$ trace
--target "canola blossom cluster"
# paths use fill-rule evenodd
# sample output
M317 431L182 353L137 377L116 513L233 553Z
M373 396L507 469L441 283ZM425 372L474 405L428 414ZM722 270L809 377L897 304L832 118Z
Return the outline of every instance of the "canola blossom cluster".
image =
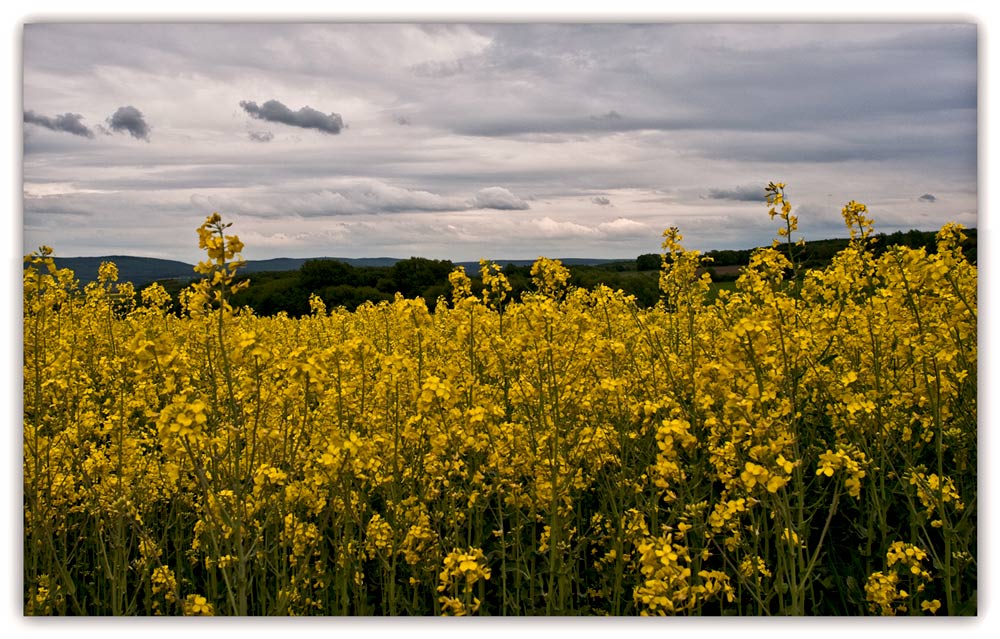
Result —
M314 296L309 317L261 316L230 306L243 245L216 213L197 231L208 258L195 269L204 276L181 294L183 313L171 313L169 295L157 283L138 293L107 263L82 291L69 270L58 269L47 246L28 256L24 274L23 555L24 613L30 615L945 615L977 614L977 269L961 255L961 227L949 224L938 232L936 251L891 246L876 256L867 208L852 201L843 210L852 241L825 269L801 271L796 264L795 219L781 183L767 189L771 215L784 223L773 247L758 250L732 290L712 296L702 256L684 248L677 228L664 233L659 304L646 310L618 290L575 288L558 260L539 259L531 270L535 289L515 300L501 268L483 262L481 295L460 267L451 274L452 293L430 312L421 298L329 310Z

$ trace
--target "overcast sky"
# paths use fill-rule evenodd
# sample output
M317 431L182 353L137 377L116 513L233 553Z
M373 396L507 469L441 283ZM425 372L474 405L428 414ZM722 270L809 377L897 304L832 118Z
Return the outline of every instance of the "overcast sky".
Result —
M62 256L131 254L195 261L200 259L195 229L211 211L219 211L246 244L245 258L419 256L457 260L548 257L630 257L659 250L663 229L678 225L689 249L742 248L768 243L775 233L762 197L768 180L785 181L807 240L846 235L839 211L851 198L868 204L880 231L938 228L949 220L977 226L977 26L973 24L305 24L28 24L23 31L24 250L48 244Z

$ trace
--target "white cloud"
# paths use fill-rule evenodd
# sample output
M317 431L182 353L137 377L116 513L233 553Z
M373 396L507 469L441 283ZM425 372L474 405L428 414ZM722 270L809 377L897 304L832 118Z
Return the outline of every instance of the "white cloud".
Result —
M567 238L590 237L595 236L598 232L595 228L569 221L558 221L547 216L533 219L528 222L529 229L526 238L532 237L531 232L536 233L542 237L549 238Z
M529 238L531 232L535 232L543 237L552 238L594 238L615 239L645 237L655 237L657 232L648 225L631 219L620 217L612 221L604 222L593 225L580 223L570 220L559 220L546 216L539 218L534 218L528 221L526 231Z
M610 222L605 222L598 225L597 229L609 237L623 238L636 237L645 237L656 232L651 227L643 223L624 217L620 217Z

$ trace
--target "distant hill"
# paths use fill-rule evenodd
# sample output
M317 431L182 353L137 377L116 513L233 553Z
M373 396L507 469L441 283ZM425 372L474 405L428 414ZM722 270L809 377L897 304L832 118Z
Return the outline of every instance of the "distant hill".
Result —
M120 282L131 282L137 287L142 287L158 280L187 280L197 278L193 264L172 260L144 257L115 255L98 257L55 257L56 267L71 269L79 281L83 284L98 280L98 268L102 262L114 262L118 268ZM254 273L296 271L308 260L330 260L343 262L355 267L390 267L402 259L387 257L360 258L326 257L306 258L278 258L248 261L240 272L246 274ZM610 259L564 258L562 262L566 265L596 265L618 261ZM501 260L494 260L499 265L531 266L535 260ZM471 274L479 273L479 261L455 262L463 267Z
M120 282L130 282L139 288L158 280L180 280L184 281L199 277L194 271L194 264L173 260L145 257L114 255L97 257L54 257L57 268L68 268L72 270L79 281L84 285L98 279L98 269L102 262L114 262L118 268ZM399 259L384 257L376 258L280 258L248 261L245 267L241 269L241 273L277 272L298 270L304 262L315 259L343 261L355 267L376 266L392 266Z
M596 258L557 258L564 266L591 266L631 260ZM538 258L533 259L501 259L491 260L501 267L509 265L518 266L532 266ZM480 266L479 261L464 261L453 263L457 266L463 266L467 273L479 273Z
M97 280L99 267L102 262L114 262L118 268L120 282L131 282L137 287L144 286L157 280L168 279L188 280L196 276L192 265L179 261L155 258L128 256L105 256L101 257L54 257L57 268L68 268L72 270L82 285Z
M385 257L365 258L318 257L310 258L276 258L264 260L253 260L248 262L241 272L245 273L262 272L276 272L298 270L306 261L317 260L330 260L343 262L355 267L378 267L391 266L400 260L396 258Z

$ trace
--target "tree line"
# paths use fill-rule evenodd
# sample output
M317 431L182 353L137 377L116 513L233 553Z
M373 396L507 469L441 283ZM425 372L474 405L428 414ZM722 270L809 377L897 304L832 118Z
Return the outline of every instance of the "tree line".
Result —
M364 303L392 300L397 292L408 298L422 297L432 311L440 297L450 298L451 290L447 275L456 268L453 261L411 257L389 266L370 266L356 267L341 261L321 259L307 261L298 270L254 273L241 279L250 279L250 285L231 298L232 305L250 307L259 315L273 315L283 311L293 318L310 313L309 299L311 294L317 294L328 308L342 307L352 311ZM634 259L593 265L568 265L571 285L590 289L602 285L633 295L639 307L650 307L659 300L658 277L663 255L649 252ZM706 270L717 283L732 282L739 276L739 267L747 265L755 249L727 250L706 251ZM824 266L849 243L848 239L828 239L808 242L796 249L796 260L802 270ZM929 253L935 250L935 232L912 230L878 235L870 249L878 255L894 244L926 249ZM530 266L507 264L502 268L511 285L510 299L519 299L521 294L532 289ZM977 229L967 229L963 250L970 263L977 263ZM183 282L162 282L175 300ZM469 272L475 294L481 292L483 284L477 273Z

